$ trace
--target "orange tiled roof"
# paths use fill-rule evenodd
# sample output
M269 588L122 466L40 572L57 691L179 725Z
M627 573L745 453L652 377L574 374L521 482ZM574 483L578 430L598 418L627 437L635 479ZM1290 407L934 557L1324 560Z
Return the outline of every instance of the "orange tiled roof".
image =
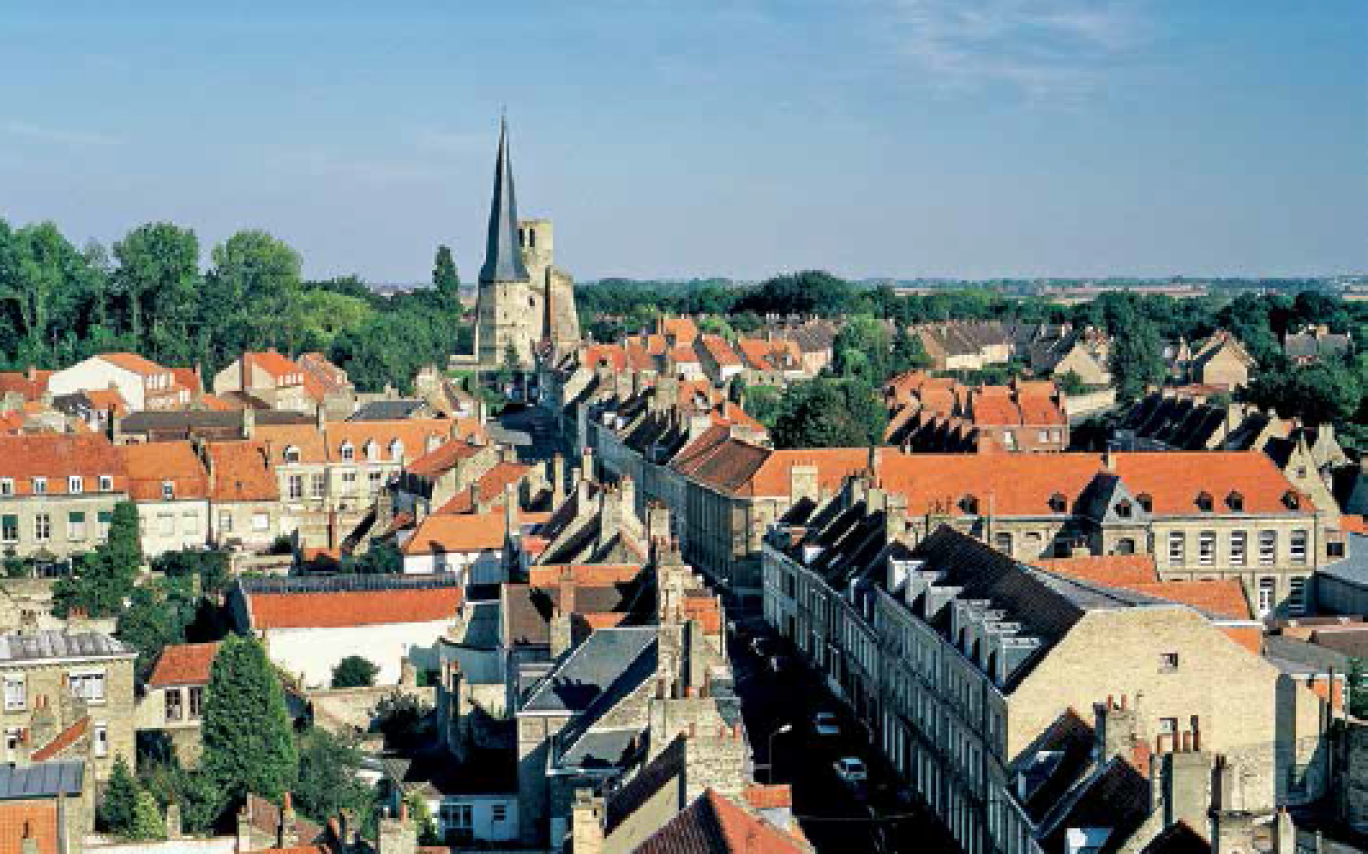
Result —
M443 553L464 553L503 549L506 537L505 516L502 510L481 513L451 514L431 514L422 520L402 549L404 555L421 555Z
M83 393L93 409L102 412L107 412L111 410L119 417L126 415L128 411L127 403L117 389L110 388L108 389L96 389L88 390Z
M248 607L253 629L328 628L443 621L453 618L463 601L462 590L456 586L439 588L305 593L250 593Z
M464 441L453 440L423 454L406 467L407 473L425 477L435 477L451 469L459 461L469 459L477 455L483 448Z
M793 806L792 786L788 784L750 784L743 792L744 799L752 807L758 809L788 808Z
M298 449L300 462L307 464L343 462L343 446L350 443L354 462L365 462L367 445L373 442L376 462L390 462L393 443L399 442L403 462L409 463L428 453L429 441L447 444L457 432L457 438L467 438L473 433L482 432L468 419L421 418L351 422L328 422L321 433L314 424L279 424L257 425L255 439L270 442L277 462L283 461L285 449L292 447Z
M680 342L686 344L691 343L698 336L698 328L692 319L687 317L660 318L659 325L662 333L676 337Z
M112 476L112 492L125 492L129 486L123 459L103 434L35 434L13 436L0 436L0 477L13 478L15 494L21 496L33 495L33 477L45 477L47 494L68 494L70 476L81 476L83 492L97 491L100 475Z
M629 582L636 578L642 570L642 566L637 564L568 565L564 564L549 564L529 567L529 585L536 587L552 587L557 586L562 576L568 573L576 585L591 586L608 586Z
M87 733L90 723L89 715L82 717L62 731L51 741L35 750L31 758L33 762L42 762L59 757L67 750L80 741Z
M208 442L207 450L211 463L210 497L217 501L274 501L279 499L279 486L267 446L259 441Z
M39 800L16 800L0 802L0 854L24 854L23 843L25 837L32 839L37 845L37 854L61 854L59 842L62 832L59 828L56 799Z
M719 367L738 366L742 365L742 360L723 336L706 334L700 336L698 340L713 360Z
M28 371L0 372L0 396L7 393L14 392L19 394L27 401L33 401L42 397L47 390L48 382L54 371L32 369Z
M1136 585L1129 587L1134 591L1190 606L1218 618L1241 620L1252 620L1253 616L1244 594L1243 585L1236 579L1217 579L1213 580L1178 580Z
M1225 635L1245 649L1257 655L1262 653L1263 630L1258 626L1239 626L1223 625L1218 627Z
M480 502L493 502L503 497L506 486L519 483L532 470L532 466L520 463L501 461L477 480L475 484ZM456 495L436 512L440 514L451 513L469 513L475 509L469 489L465 489Z
M134 500L163 500L163 484L172 483L174 499L201 499L209 496L209 482L208 473L191 443L186 440L117 446L128 473L129 493Z
M1031 563L1049 571L1088 582L1111 586L1118 586L1153 583L1159 581L1154 556L1147 555L1134 555L1087 556L1033 560Z
M96 357L124 370L146 377L155 375L172 373L170 370L138 354L125 352L101 354Z
M148 685L155 688L176 685L208 684L212 664L219 647L219 642L212 643L191 643L170 645L164 648L148 681Z
M210 394L204 394L199 397L198 402L205 410L212 411L236 411L242 409L242 405L216 395Z
M171 369L176 384L194 394L202 393L203 389L201 378L198 372L192 368L182 368L177 367Z
M1110 555L1035 560L1031 562L1046 570L1094 584L1123 589L1190 606L1219 618L1242 620L1253 619L1240 582L1234 579L1160 581L1152 555Z
M806 844L798 838L752 814L709 788L685 809L678 813L636 849L639 854L717 854L722 851L737 854L794 854L811 850Z

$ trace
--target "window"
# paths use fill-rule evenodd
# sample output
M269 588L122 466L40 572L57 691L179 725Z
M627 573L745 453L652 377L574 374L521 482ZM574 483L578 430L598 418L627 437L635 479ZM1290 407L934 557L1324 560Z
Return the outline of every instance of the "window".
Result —
M1305 565L1307 561L1308 541L1308 534L1306 530L1299 529L1291 532L1289 546L1290 561L1294 564Z
M1178 531L1174 531L1169 534L1169 564L1180 566L1185 563L1185 533Z
M1050 434L1048 430L1040 430L1038 434L1038 441L1043 444L1049 442L1050 438Z
M311 496L315 499L321 499L325 497L326 493L326 474L322 473L317 473L312 475L311 480Z
M83 671L72 673L69 677L69 683L72 695L92 703L103 703L105 699L105 673L101 671Z
M1266 566L1275 564L1277 553L1277 531L1265 530L1259 533L1259 563Z
M218 525L221 532L231 532L233 529L233 519L230 511L226 510L221 510L219 514L219 521Z
M5 761L11 763L17 762L19 757L19 750L22 740L22 728L16 727L10 727L5 730Z
M70 512L68 516L68 530L69 540L76 542L87 540L86 515L84 512Z
M165 699L165 719L169 722L179 721L183 719L184 713L182 693L179 688L170 688L165 691L164 697Z
M1236 491L1232 491L1227 497L1226 502L1230 510L1234 512L1242 512L1244 508L1244 498L1242 494Z
M188 511L182 514L182 530L187 534L199 534L198 515L193 511Z
M163 481L161 488L162 499L167 501L174 500L175 496L175 486L173 481Z
M204 688L200 686L193 686L188 689L188 710L190 719L198 719L202 717L203 712L204 692Z
M1067 499L1062 493L1056 492L1049 498L1049 507L1052 513L1064 513L1067 509Z
M1115 554L1122 555L1131 555L1135 554L1136 542L1133 538L1121 538L1117 540L1115 548Z
M23 710L27 707L26 684L26 677L21 674L4 676L4 708L8 711Z
M42 495L47 494L47 479L44 477L36 477L32 479L32 493L36 495Z
M81 494L84 492L84 485L82 476L68 476L68 494Z
M287 497L292 500L297 500L303 497L303 475L289 475L287 481Z
M994 546L998 551L1011 556L1013 549L1013 539L1011 533L1000 532L994 535Z
M108 729L106 724L101 723L94 725L94 754L98 757L108 756L109 746Z
M1289 584L1288 609L1290 614L1295 616L1304 615L1306 608L1306 579L1302 577L1295 577L1290 579Z
M287 446L283 453L283 458L286 463L298 463L300 460L300 453L298 448L294 446Z
M0 496L10 496L14 495L14 482L13 478L0 478Z
M1206 492L1202 492L1197 495L1196 502L1197 507L1201 512L1208 513L1213 511L1213 500L1211 495Z
M384 471L371 471L368 473L369 487L374 491L379 489L383 483Z
M1247 542L1248 536L1246 531L1233 531L1230 536L1230 552L1229 561L1232 566L1245 566L1247 559Z
M340 446L340 455L342 460L346 461L350 461L354 460L355 454L355 449L349 440Z
M6 514L0 517L0 541L7 543L14 543L18 542L19 536L19 519L18 515L12 514Z
M366 460L374 461L378 459L379 453L378 444L372 439L367 441L363 447L364 456Z
M158 535L163 536L170 536L175 534L175 515L171 513L162 513L157 515L158 527Z
M1177 671L1179 664L1179 655L1175 652L1170 652L1160 654L1160 672L1172 672Z
M1345 542L1327 542L1326 547L1326 556L1329 558L1342 558L1346 556Z
M976 515L978 511L978 501L973 495L965 495L959 502L960 509L965 513L971 515Z
M1258 611L1260 617L1266 616L1273 611L1276 605L1276 579L1271 577L1262 577L1258 583Z
M459 844L471 840L473 825L472 805L467 803L450 804L442 803L440 810L443 828L445 832L447 842Z
M38 513L34 519L34 525L35 539L41 542L45 542L49 540L51 535L51 519L49 514L45 513Z
M1127 519L1131 518L1133 514L1133 510L1131 502L1123 499L1115 505L1115 512L1118 517L1123 519Z
M1201 531L1198 536L1198 564L1201 566L1211 566L1215 564L1216 544L1216 531Z
M389 454L392 461L401 462L403 458L404 448L403 442L396 438L389 445Z
M1142 493L1136 497L1137 502L1145 512L1152 512L1153 504L1152 497L1146 493Z
M490 810L492 823L500 823L507 820L507 804L491 804Z
M110 475L99 475L99 492L109 492L113 491L113 477Z
M352 470L342 472L341 476L341 480L345 487L354 488L357 478L357 472Z
M1004 429L1002 432L1002 438L1004 447L1008 450L1016 450L1018 446L1014 432L1008 429Z
M254 513L252 519L252 526L254 531L268 531L270 528L270 523L269 514L265 513Z

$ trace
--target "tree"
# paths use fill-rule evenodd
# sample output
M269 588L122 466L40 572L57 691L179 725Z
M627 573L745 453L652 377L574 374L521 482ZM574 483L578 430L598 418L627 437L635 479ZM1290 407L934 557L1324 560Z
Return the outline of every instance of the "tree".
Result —
M460 281L450 248L445 245L439 245L436 253L432 278L433 285L443 301L449 305L452 310L459 310L459 291Z
M150 792L140 789L137 794L132 819L126 837L135 840L165 840L166 830L156 799Z
M886 410L869 384L860 380L818 379L789 385L780 402L771 437L777 448L865 447L881 443L888 419Z
M332 674L331 688L339 688L370 687L374 685L380 667L360 655L350 655L343 658L335 667Z
M890 375L896 375L917 370L924 370L932 366L932 361L926 352L920 338L913 333L909 325L904 323L899 325L892 344Z
M298 758L281 685L260 643L254 637L230 635L222 644L212 666L206 693L202 729L203 748L202 767L204 772L224 794L230 803L237 803L249 792L276 801L296 781L298 769Z
M373 811L374 791L358 779L362 766L362 755L354 737L337 735L313 726L300 736L298 744L299 762L299 777L292 792L298 809L305 815L321 824L336 816L340 810L346 809L363 816Z
M188 582L169 579L159 579L133 589L128 606L119 612L116 632L117 636L138 651L137 672L140 678L146 678L158 656L166 646L187 641L187 628L196 620L199 607L199 599L190 588Z
M842 328L833 343L832 369L835 376L861 380L871 385L881 385L889 376L891 343L888 332L884 324L870 316L852 317Z
M103 618L119 615L132 591L142 560L136 505L124 500L116 505L111 517L109 533L106 541L94 550L75 559L72 574L59 580L54 586L53 613L64 617L74 608L83 609L89 616Z
M284 242L261 230L244 230L236 233L213 250L213 281L208 289L218 292L227 300L227 305L217 304L231 313L238 327L237 336L247 340L221 343L230 346L235 343L239 349L259 349L273 345L289 350L296 332L302 261L298 253Z
M104 829L119 836L128 836L133 826L140 789L131 772L124 756L120 753L115 758L109 781L106 787L103 799L98 810L98 817Z
M435 846L442 845L443 841L439 834L435 820L425 800L415 791L405 795L405 802L408 808L408 812L417 829L418 842L419 846Z
M1058 379L1058 385L1061 391L1067 395L1079 395L1086 392L1087 387L1081 377L1076 371L1070 370Z
M1118 402L1131 403L1142 397L1151 386L1162 385L1167 373L1161 342L1153 324L1144 319L1134 318L1129 321L1130 327L1115 335L1110 367L1116 388Z
M188 327L193 322L200 285L200 247L194 231L168 223L151 223L139 227L114 244L113 251L119 265L113 274L112 291L121 304L128 330L135 339L149 344L143 351L155 358L175 357L177 361L187 357Z
M352 570L359 574L400 574L403 570L403 555L394 544L387 542L376 542L358 559L354 561Z

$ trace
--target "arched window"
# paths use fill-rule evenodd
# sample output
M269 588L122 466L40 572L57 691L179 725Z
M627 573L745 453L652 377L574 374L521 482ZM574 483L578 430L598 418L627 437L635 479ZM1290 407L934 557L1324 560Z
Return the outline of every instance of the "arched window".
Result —
M340 445L340 456L343 461L351 461L355 459L355 448L349 439Z
M1242 494L1237 491L1233 491L1226 497L1226 503L1229 509L1234 512L1243 512L1244 508L1244 498Z
M389 445L389 453L391 460L398 462L402 462L404 451L404 446L401 440L394 438Z
M965 495L959 502L959 507L964 514L975 515L978 513L979 503L976 497L972 495Z
M363 447L363 451L365 459L370 461L374 461L378 459L378 445L374 439L368 439Z
M288 446L284 449L283 456L284 461L288 463L298 463L300 460L300 450L295 446Z
M1196 505L1201 512L1212 512L1213 508L1213 498L1208 492L1202 491L1196 498Z
M1063 513L1067 511L1068 504L1067 499L1061 492L1056 492L1049 498L1049 507L1052 513Z

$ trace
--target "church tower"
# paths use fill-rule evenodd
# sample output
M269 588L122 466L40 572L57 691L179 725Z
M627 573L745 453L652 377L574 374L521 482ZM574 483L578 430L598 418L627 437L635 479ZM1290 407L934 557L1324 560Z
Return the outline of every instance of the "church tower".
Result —
M573 279L553 265L551 221L543 219L518 220L506 120L501 125L484 261L478 282L474 357L479 364L491 369L505 364L511 349L523 369L534 367L536 354L548 346L558 352L573 346L579 341L578 319L573 300Z

